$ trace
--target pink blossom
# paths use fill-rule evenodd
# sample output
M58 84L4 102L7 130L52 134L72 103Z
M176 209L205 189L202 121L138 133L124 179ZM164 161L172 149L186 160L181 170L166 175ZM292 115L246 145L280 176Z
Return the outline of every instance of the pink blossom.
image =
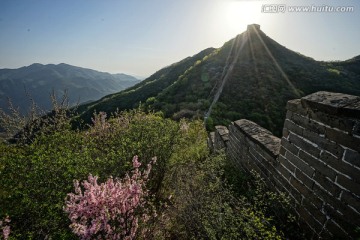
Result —
M138 156L134 156L132 161L133 163L133 167L136 168L140 167L141 165L140 161L139 163L138 160Z
M7 240L9 236L10 232L10 226L7 226L3 227L3 236L5 240Z
M108 239L134 239L138 228L138 217L136 209L140 209L144 205L147 194L145 187L146 180L151 168L151 162L146 170L142 174L138 169L141 165L136 155L133 159L134 170L132 172L132 176L127 175L122 179L114 179L111 177L104 183L98 184L98 177L90 174L87 180L83 181L80 186L79 181L74 180L75 193L69 193L66 200L66 205L64 209L72 223L70 227L74 233L82 239L92 239L98 237Z
M8 215L4 220L5 221L0 221L0 230L2 227L2 233L4 240L7 240L10 234L10 226L7 225L11 222L11 221Z

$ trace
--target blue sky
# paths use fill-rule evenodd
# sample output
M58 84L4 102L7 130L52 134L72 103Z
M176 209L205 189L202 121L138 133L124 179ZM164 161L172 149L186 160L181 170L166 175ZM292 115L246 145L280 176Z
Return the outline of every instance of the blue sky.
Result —
M318 60L345 60L360 54L360 1L356 0L204 0L183 0L179 1L167 0L0 0L0 68L16 68L36 63L64 63L112 73L126 73L145 77L166 66L209 47L221 47L223 43L246 30L247 24L258 23L267 35L288 48ZM288 7L293 6L350 6L354 7L353 12L289 12ZM286 4L286 12L271 13L261 12L265 5Z

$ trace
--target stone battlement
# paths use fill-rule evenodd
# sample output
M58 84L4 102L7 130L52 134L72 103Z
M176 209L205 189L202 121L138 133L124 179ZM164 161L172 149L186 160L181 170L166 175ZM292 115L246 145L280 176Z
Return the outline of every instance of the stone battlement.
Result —
M260 30L260 25L258 24L251 24L247 26L247 31Z
M310 238L355 238L355 231L360 225L360 97L338 93L318 92L299 99L288 101L287 106L287 112L281 140L267 130L250 121L244 119L233 122L229 127L217 126L214 135L213 150L225 149L228 159L234 162L241 169L248 171L255 170L263 177L270 188L276 191L286 192L292 199L294 209L304 226L311 234Z

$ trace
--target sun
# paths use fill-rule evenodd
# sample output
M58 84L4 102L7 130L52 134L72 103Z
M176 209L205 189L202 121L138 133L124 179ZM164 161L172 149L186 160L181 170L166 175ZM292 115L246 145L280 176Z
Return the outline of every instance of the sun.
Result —
M255 23L260 23L261 13L261 3L258 1L247 1L234 0L230 1L223 1L223 5L221 10L223 15L224 27L223 31L229 34L237 34L242 32L246 30L247 25Z

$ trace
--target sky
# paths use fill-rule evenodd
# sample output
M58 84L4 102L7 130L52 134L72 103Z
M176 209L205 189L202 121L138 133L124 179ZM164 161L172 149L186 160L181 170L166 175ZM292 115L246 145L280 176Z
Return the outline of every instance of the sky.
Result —
M35 63L50 64L64 63L110 73L124 73L146 78L162 68L209 47L220 47L227 41L246 30L247 24L259 23L264 33L287 48L318 60L345 60L360 55L360 1L356 0L177 0L12 0L0 0L0 68L17 68ZM296 6L303 11L294 12ZM305 12L307 6L311 11ZM352 7L348 11L345 7Z

